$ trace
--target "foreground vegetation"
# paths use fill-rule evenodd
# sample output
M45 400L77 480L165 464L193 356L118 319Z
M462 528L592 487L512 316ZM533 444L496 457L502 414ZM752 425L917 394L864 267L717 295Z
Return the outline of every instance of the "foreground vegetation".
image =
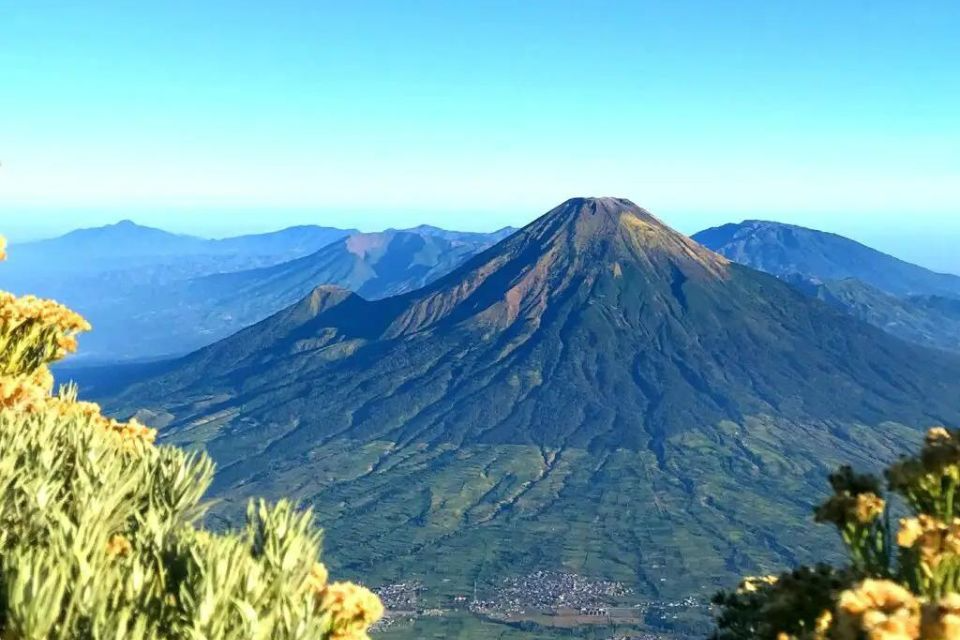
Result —
M849 565L839 569L823 564L812 568L805 567L784 575L746 579L735 593L720 594L715 602L723 607L715 640L767 639L774 640L960 640L960 473L960 432L937 427L929 431L919 456L902 458L886 471L886 484L892 496L884 497L878 477L857 473L845 466L829 478L834 494L816 510L817 521L836 525L849 554ZM890 511L903 515L895 526Z
M135 421L121 422L102 416L98 405L77 400L75 388L64 388L55 393L48 365L77 349L76 335L90 327L82 317L51 301L0 293L0 638L22 640L57 638L124 639L230 639L234 638L362 640L383 609L373 593L350 583L328 583L326 567L318 562L321 536L313 526L311 512L299 513L287 502L250 501L245 527L235 532L215 534L196 524L205 511L201 500L212 479L213 463L205 456L154 444L155 432Z

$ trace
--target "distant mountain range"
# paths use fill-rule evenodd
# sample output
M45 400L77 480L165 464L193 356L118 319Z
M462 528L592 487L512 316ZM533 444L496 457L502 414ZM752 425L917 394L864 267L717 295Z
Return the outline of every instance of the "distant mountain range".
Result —
M796 274L814 277L824 281L854 278L875 288L898 296L915 295L937 295L960 296L960 276L940 274L885 254L850 239L834 234L781 223L761 221L747 221L737 224L729 224L699 232L693 236L694 240L734 261L780 277Z
M825 493L824 474L840 461L870 468L893 458L932 424L960 425L960 357L903 342L776 278L733 262L674 231L628 200L578 198L564 204L422 288L373 302L340 287L322 286L285 310L187 357L156 366L103 399L115 413L138 415L163 427L165 441L206 448L220 464L215 486L221 518L238 519L247 496L291 496L315 508L339 570L379 583L421 579L437 602L510 576L547 568L625 582L643 599L676 600L689 596L705 599L716 587L733 585L736 578L821 557L833 539L807 526L811 506ZM923 293L901 276L902 293Z
M416 289L447 273L465 260L502 239L515 230L508 229L488 234L453 232L423 226L408 230L390 230L378 233L357 233L339 240L308 256L270 267L210 276L190 282L191 295L196 298L222 301L232 309L240 299L250 300L277 297L283 302L268 305L271 309L256 320L261 319L303 298L315 287L322 284L331 284L351 290L368 299L376 299Z
M55 239L13 245L13 260L0 267L0 287L20 293L32 292L59 299L79 309L94 321L96 332L87 338L83 361L108 362L176 356L219 340L301 299L316 285L332 284L349 289L370 300L414 290L449 272L463 261L516 230L509 228L488 234L456 231L423 225L410 229L363 234L355 230L313 226L294 227L274 232L214 240L176 234L126 221L104 227L77 230ZM693 236L694 240L734 261L775 275L804 291L896 336L926 346L960 352L960 277L931 272L837 235L774 222L748 221L705 230Z
M774 275L794 284L807 293L845 310L857 317L906 340L938 348L960 352L960 276L936 273L885 254L841 236L796 226L764 221L747 221L709 229L694 235L694 240L734 261Z
M358 232L354 229L340 229L316 226L301 226L268 233L213 240L173 233L125 221L97 228L80 229L55 238L13 245L10 250L15 259L4 266L3 283L9 280L14 283L31 276L42 286L50 274L124 273L134 268L136 276L147 270L155 280L176 279L279 263L311 253L336 240Z
M271 233L212 240L174 234L125 221L112 226L74 231L59 238L11 246L11 261L0 266L0 288L48 296L66 302L89 318L95 329L85 340L84 358L89 361L123 361L181 355L225 337L276 312L304 297L318 284L332 284L354 289L373 299L421 287L514 230L510 228L489 234L450 231L428 226L365 235L355 230L308 226L295 227Z

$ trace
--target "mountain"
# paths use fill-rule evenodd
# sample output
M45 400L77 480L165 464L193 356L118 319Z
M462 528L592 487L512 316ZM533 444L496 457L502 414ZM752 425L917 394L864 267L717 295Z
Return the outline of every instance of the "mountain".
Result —
M802 290L900 338L926 346L960 352L960 277L936 273L892 257L840 236L795 226L769 222L750 221L709 229L694 235L694 239L734 261L772 274L797 286Z
M960 423L960 358L899 341L764 273L738 265L675 232L627 199L581 198L570 200L423 289L373 302L337 287L319 287L298 303L218 343L168 364L103 399L117 415L137 412L162 425L165 441L206 448L220 464L215 484L219 518L238 519L247 496L288 494L315 508L340 571L364 576L375 584L420 580L433 604L477 590L487 594L506 577L556 570L629 585L637 601L678 602L691 596L697 612L715 588L734 584L737 577L807 561L832 547L832 536L806 527L812 504L825 495L823 475L841 461L872 468L918 441L922 426Z
M491 234L446 232L434 233L418 228L407 231L390 230L377 233L357 233L333 243L308 256L272 267L210 276L192 281L190 295L196 299L213 301L211 306L233 314L236 308L251 300L263 301L266 296L278 299L259 320L305 297L317 284L331 284L354 291L369 299L377 299L419 288L447 273L470 257L492 245L502 237L498 232Z
M217 239L208 241L202 252L214 255L243 255L272 256L271 261L278 263L310 254L350 235L359 232L355 229L344 229L311 225L301 225L270 232Z
M875 288L897 296L920 295L960 296L960 276L941 274L898 259L841 236L787 224L762 221L746 221L739 224L729 224L699 232L693 236L694 240L734 261L777 276L803 275L825 281L855 278Z
M17 244L18 259L27 260L45 253L48 258L65 259L89 259L107 255L125 258L140 258L145 256L183 255L198 251L207 242L201 238L187 235L171 233L160 229L139 225L130 220L124 220L117 223L95 228L78 229L56 238Z
M133 360L181 355L222 339L300 300L318 285L331 284L357 291L369 298L380 298L418 288L444 274L495 242L502 232L492 234L445 232L390 231L370 234L357 233L343 237L306 256L278 264L253 269L191 277L161 279L133 270L127 283L100 274L86 281L64 279L60 286L74 285L62 297L90 319L95 329L86 341L86 360ZM253 255L256 250L288 251L326 240L319 228L297 228L254 237L249 236L213 241L209 256Z
M276 232L216 240L177 234L125 221L116 224L73 231L57 238L10 245L11 260L0 266L0 288L20 294L33 294L57 299L93 316L101 303L128 301L148 289L210 274L268 266L301 257L348 235L354 231L321 227L296 227Z
M16 288L44 286L45 282L64 276L74 281L82 277L106 277L117 282L147 278L155 282L274 264L306 255L350 234L356 230L313 226L292 227L281 231L213 240L173 233L124 220L118 223L95 228L79 229L55 238L11 245L10 252L14 260L0 272L0 284Z
M438 235L425 235L404 231L388 231L379 233L355 234L337 241L307 256L269 267L214 275L152 287L135 301L126 299L98 312L97 317L111 323L110 330L100 333L108 343L92 345L103 352L130 353L133 349L154 355L182 354L224 338L287 307L308 295L317 285L333 285L358 292L372 300L419 288L445 274L494 242L489 236L474 234L467 240L448 240Z
M11 260L0 265L0 288L20 294L33 294L56 299L69 305L89 318L95 330L87 342L89 348L83 358L89 360L124 360L181 354L209 343L228 334L203 334L198 340L181 342L177 335L181 330L174 315L167 316L172 323L165 327L150 326L150 318L166 305L181 304L172 293L179 291L184 281L215 273L273 265L306 255L350 234L353 230L314 226L294 227L275 232L214 240L172 233L125 220L118 223L101 227L76 230L56 238L12 245L9 250ZM269 309L260 319L276 309Z

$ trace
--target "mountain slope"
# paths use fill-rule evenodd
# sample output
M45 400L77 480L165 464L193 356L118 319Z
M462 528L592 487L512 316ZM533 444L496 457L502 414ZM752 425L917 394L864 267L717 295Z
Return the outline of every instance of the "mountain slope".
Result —
M802 291L849 313L858 318L905 340L929 347L956 352L960 352L960 299L928 295L920 295L897 297L852 278L842 280L822 281L797 275L783 278Z
M947 274L940 274L898 259L841 236L792 225L762 221L746 221L739 224L729 224L699 232L693 236L694 240L736 262L778 276L798 274L826 281L855 278L880 290L897 296L922 294L960 296L960 277Z
M144 409L165 417L167 440L206 447L221 464L215 490L225 500L219 514L235 518L246 495L290 493L314 506L333 539L351 542L335 549L345 568L383 582L421 578L439 599L539 569L562 570L626 582L644 599L700 598L739 575L805 560L825 543L804 528L810 506L823 492L822 473L840 460L870 466L914 442L921 425L960 422L960 359L900 342L769 276L727 261L667 227L626 199L572 199L424 289L374 302L328 287L258 324L174 363L108 400L118 413Z
M181 345L181 352L200 347L223 338L261 320L304 298L318 285L332 285L357 292L368 298L374 299L417 289L445 274L494 242L488 237L478 233L467 240L451 241L438 236L401 231L389 231L380 233L354 234L302 258L264 268L212 275L166 286L151 292L151 300L143 300L133 313L127 312L122 319L138 335L157 335Z
M732 260L772 274L799 287L805 293L823 300L895 336L925 346L960 351L960 317L955 301L960 300L960 277L938 274L881 253L843 237L794 226L767 222L748 221L737 225L731 224L697 233L694 238Z
M182 303L177 295L184 281L210 274L277 264L306 255L350 234L351 230L314 226L295 227L275 232L215 240L175 234L127 221L102 227L77 230L53 239L12 245L10 249L11 260L0 266L0 288L22 294L28 293L56 299L76 309L92 322L95 331L89 336L84 359L110 361L158 357L185 353L227 335L182 325L189 317L178 318L172 307ZM167 325L158 326L163 309L172 311L163 318ZM266 309L258 320L281 307Z
M500 238L498 234L465 234L459 237L456 231L444 235L429 232L391 230L378 233L357 233L333 243L308 256L271 267L211 276L191 281L191 295L198 298L208 298L232 308L235 299L280 296L283 300L256 320L304 298L317 284L333 284L357 292L367 299L381 298L415 289L447 273L466 259L493 244Z
M453 241L472 242L493 240L494 241L499 241L508 237L518 230L512 227L507 227L491 232L467 232L445 229L429 225L418 225L418 226L403 230L425 236L434 236Z
M281 262L307 255L359 231L355 229L344 229L311 225L302 225L282 229L277 231L224 238L207 241L202 253L225 256L234 255L247 255L276 256L273 262Z
M378 298L415 289L445 274L494 242L493 237L482 234L465 234L466 239L450 240L439 235L397 231L354 235L338 240L307 256L267 267L133 287L121 287L78 306L94 324L95 330L88 341L89 353L111 354L117 360L182 354L224 338L300 300L318 285L331 284L357 291L368 298ZM237 242L242 245L248 241L240 237Z

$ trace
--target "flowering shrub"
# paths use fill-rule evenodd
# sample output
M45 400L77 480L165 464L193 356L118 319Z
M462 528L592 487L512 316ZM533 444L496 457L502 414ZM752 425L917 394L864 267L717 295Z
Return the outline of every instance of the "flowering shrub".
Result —
M833 495L816 510L816 520L836 526L851 559L848 566L838 570L822 564L814 569L802 568L786 575L746 579L736 592L719 594L714 602L721 607L715 640L767 639L780 640L960 640L960 436L960 432L939 427L929 430L919 456L903 458L886 470L887 489L901 498L908 515L894 525L878 477L857 474L846 466L830 477Z
M383 611L379 599L366 589L349 583L329 583L326 568L319 563L320 533L313 528L311 512L299 513L288 503L250 503L244 530L222 534L210 533L196 523L204 511L200 501L214 473L208 457L154 444L155 431L135 421L121 422L102 416L98 405L78 401L74 387L55 392L48 365L76 350L76 334L91 328L80 316L54 302L0 292L0 638L21 640L62 639L142 640L193 639L296 639L362 640ZM5 254L0 238L0 260Z

